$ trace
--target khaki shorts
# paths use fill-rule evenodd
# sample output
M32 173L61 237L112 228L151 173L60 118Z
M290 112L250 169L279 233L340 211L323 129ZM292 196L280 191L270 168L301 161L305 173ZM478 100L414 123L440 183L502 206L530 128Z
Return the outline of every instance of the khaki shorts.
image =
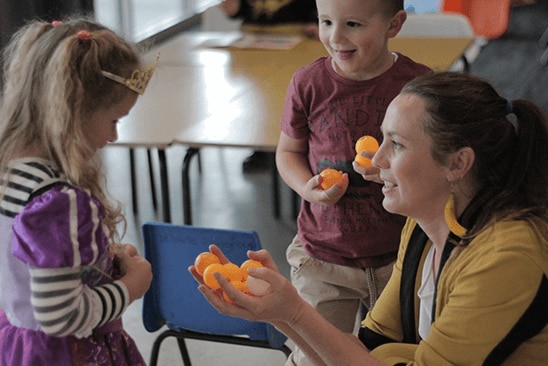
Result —
M307 253L296 235L286 252L287 260L291 267L291 280L301 296L329 321L344 332L356 334L360 323L365 314L365 310L372 308L378 297L386 285L391 275L394 262L382 267L361 269L328 263L311 257ZM295 348L286 365L297 365L301 366L310 365L301 351Z

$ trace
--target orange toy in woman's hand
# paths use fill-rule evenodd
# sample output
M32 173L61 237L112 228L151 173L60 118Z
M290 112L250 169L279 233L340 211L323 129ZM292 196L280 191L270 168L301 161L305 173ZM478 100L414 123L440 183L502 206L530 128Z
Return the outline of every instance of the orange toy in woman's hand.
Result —
M224 269L225 269L224 265L223 265L219 263L213 263L206 268L203 273L203 280L204 282L209 288L214 289L219 289L220 285L214 275L214 273L218 272L222 275L226 277Z
M251 259L250 259L243 262L240 267L242 271L242 273L244 280L247 280L248 276L247 269L250 268L259 268L263 267L262 263L258 261Z
M203 276L203 273L208 266L214 263L220 263L220 259L214 254L209 252L202 252L196 257L194 265L197 273Z
M376 152L380 146L377 141L374 137L367 135L363 136L356 142L355 147L356 155L355 160L357 164L363 167L368 167L372 165L371 159L369 159L361 155L361 151L369 151Z
M224 277L238 290L246 294L258 296L264 294L269 286L268 282L252 278L248 276L247 269L252 268L259 268L263 267L262 263L258 261L250 259L243 262L241 266L235 264L230 262L223 264L220 263L220 259L214 254L207 252L203 252L198 255L195 260L195 269L202 277L205 285L214 290L220 289L220 285L215 277L214 273L218 272ZM226 302L232 303L232 300L223 292L223 297ZM251 283L251 289L247 288L249 283Z
M320 172L321 179L320 186L323 190L327 190L328 189L332 186L337 183L341 183L343 174L341 171L334 170L336 169L327 168Z

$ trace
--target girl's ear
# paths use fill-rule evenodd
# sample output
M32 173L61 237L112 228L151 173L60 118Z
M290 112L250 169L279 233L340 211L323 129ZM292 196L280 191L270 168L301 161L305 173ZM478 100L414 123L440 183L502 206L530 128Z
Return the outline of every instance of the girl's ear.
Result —
M390 21L388 30L387 31L387 38L394 38L400 31L403 25L407 18L407 14L405 11L401 10L394 15Z
M475 160L475 153L473 149L469 147L463 147L449 155L447 163L448 171L448 181L454 181L460 179L465 176L471 170Z

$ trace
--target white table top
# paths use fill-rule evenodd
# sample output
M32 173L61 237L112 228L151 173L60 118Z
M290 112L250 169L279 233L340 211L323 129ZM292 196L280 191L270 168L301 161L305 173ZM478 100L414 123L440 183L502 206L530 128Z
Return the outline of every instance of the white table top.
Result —
M296 69L327 53L319 41L307 39L291 50L258 50L203 47L205 41L227 42L241 36L237 33L219 33L189 32L151 49L144 58L152 61L159 51L161 56L157 69L146 91L126 118L119 124L119 140L114 144L123 146L164 148L175 143L192 147L213 146L245 147L260 150L274 151L279 137L279 126L287 85ZM472 39L395 38L390 40L389 47L435 69L446 69L461 56L465 49L472 43Z

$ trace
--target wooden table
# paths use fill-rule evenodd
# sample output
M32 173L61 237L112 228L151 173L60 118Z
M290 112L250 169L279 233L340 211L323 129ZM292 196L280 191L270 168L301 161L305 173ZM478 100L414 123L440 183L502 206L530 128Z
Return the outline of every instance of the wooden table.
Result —
M164 150L174 144L181 144L189 147L183 163L183 203L185 224L192 224L188 165L200 147L208 146L249 148L255 150L274 152L280 135L280 121L287 87L294 72L299 68L326 54L325 50L318 40L306 39L290 50L271 50L215 48L205 46L205 42L228 43L240 35L236 33L218 33L188 32L150 50L144 58L152 61L159 51L161 55L157 70L144 95L119 127L119 140L113 144L131 147L157 148L160 154L162 199L164 211L164 220L169 222L171 218L166 163ZM473 40L463 39L396 38L390 40L389 47L435 69L447 69L460 57ZM274 187L275 196L278 189Z

